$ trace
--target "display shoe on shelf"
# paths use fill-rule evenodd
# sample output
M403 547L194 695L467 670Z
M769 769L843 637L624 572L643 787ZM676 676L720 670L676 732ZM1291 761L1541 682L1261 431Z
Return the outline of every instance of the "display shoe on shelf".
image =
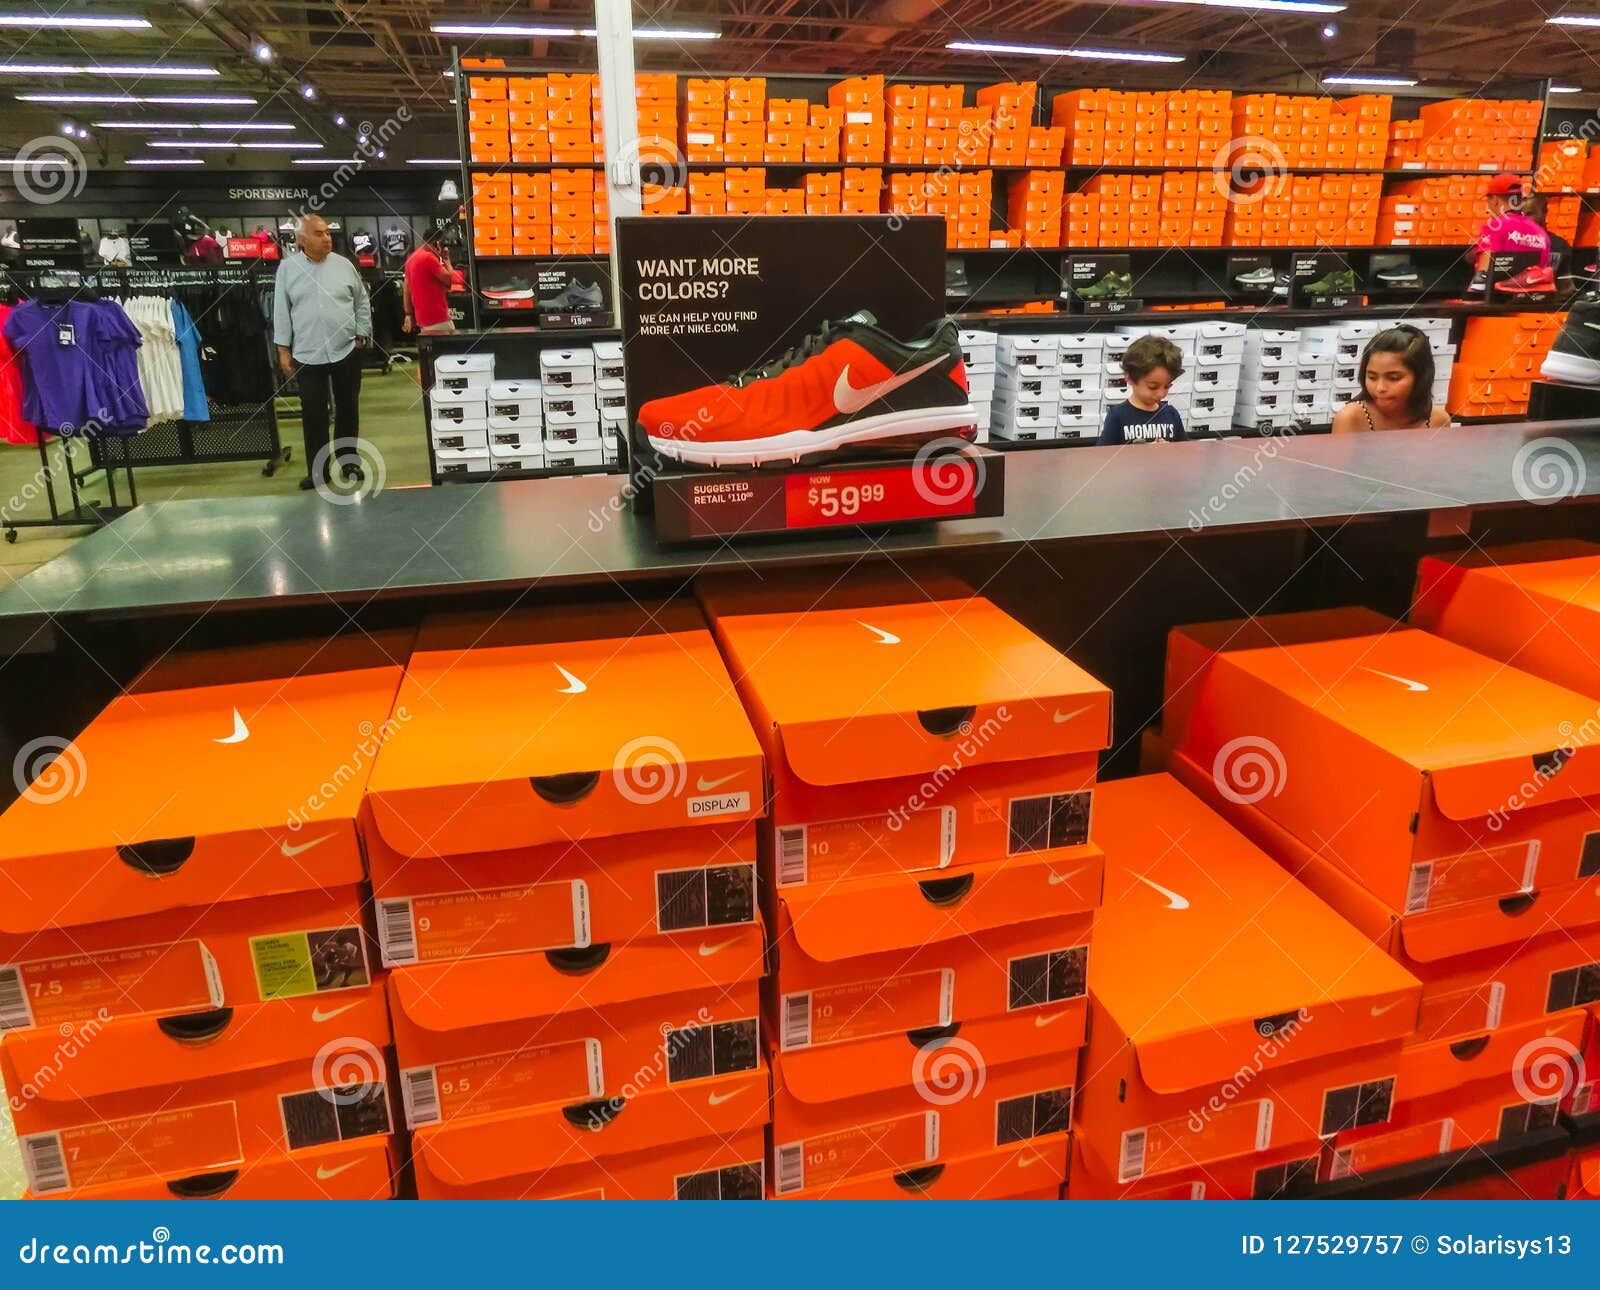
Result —
M539 299L539 307L544 310L578 312L598 310L603 307L604 295L598 283L582 283L575 279L570 281L563 290L552 297Z
M512 302L524 300L531 300L534 294L532 287L526 280L519 277L510 277L490 286L482 287L481 294L487 299L499 302Z
M1478 269L1474 274L1467 288L1468 293L1482 293L1487 290L1488 282L1488 275L1486 270Z
M1422 287L1422 279L1413 266L1408 262L1377 270L1375 277L1380 287L1389 290L1416 290Z
M1600 385L1600 300L1581 300L1574 302L1559 333L1542 364L1541 375L1546 378L1582 385Z
M1353 293L1356 289L1356 278L1353 270L1347 268L1332 271L1305 287L1305 295L1315 296Z
M1272 268L1263 266L1235 276L1234 282L1241 287L1254 288L1264 287L1273 285L1276 280L1276 274Z
M1124 297L1132 294L1133 281L1131 273L1110 270L1094 283L1077 290L1077 294L1080 299L1094 299Z
M800 460L854 446L907 448L941 438L974 438L977 414L968 405L968 389L955 320L944 318L907 342L880 330L874 315L864 309L840 321L827 323L773 361L735 374L726 381L646 402L639 411L639 426L651 446L665 458L698 465L741 467Z
M1291 275L1287 273L1279 273L1274 283L1272 293L1273 297L1285 300L1289 297L1292 283Z
M1502 293L1523 295L1552 293L1557 289L1553 269L1549 266L1532 266L1514 275L1495 284L1495 289Z

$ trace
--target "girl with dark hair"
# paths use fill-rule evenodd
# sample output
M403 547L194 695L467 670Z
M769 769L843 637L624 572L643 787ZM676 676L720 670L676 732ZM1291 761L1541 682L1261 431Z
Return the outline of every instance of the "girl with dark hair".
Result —
M1449 412L1431 401L1435 367L1430 341L1423 332L1406 324L1384 330L1371 338L1362 355L1359 375L1361 388L1353 400L1335 415L1332 428L1334 434L1389 430L1439 428L1450 425Z

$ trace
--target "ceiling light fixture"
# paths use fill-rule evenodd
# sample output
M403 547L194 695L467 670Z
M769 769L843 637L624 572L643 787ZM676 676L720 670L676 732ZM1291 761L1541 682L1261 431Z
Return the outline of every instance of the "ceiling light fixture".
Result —
M93 123L96 128L152 131L169 129L178 130L190 129L223 131L248 130L289 131L295 128L294 123L280 122L239 122L97 121Z
M1550 25L1557 25L1591 27L1600 27L1600 14L1569 14L1567 15L1559 15L1547 18L1546 23Z
M13 96L19 101L59 104L125 105L139 104L173 106L253 106L257 103L253 97L217 96L140 96L119 94L67 93L20 93Z
M1368 75L1353 74L1324 76L1320 81L1326 85L1343 85L1385 87L1410 87L1419 84L1416 79L1379 75Z
M364 164L364 158L356 157L343 159L324 157L317 158L295 158L291 160L293 165L340 167L348 165L358 167Z
M1005 43L956 41L947 44L946 49L968 52L1021 54L1045 57L1069 57L1087 59L1152 63L1182 63L1186 56L1165 53L1026 45Z
M79 75L140 77L144 76L197 78L220 76L218 70L210 66L115 64L35 63L0 62L0 75L15 76L27 75L50 76Z
M55 29L149 29L152 25L148 20L141 17L120 16L43 15L37 14L0 14L0 27L50 28Z
M1321 28L1321 34L1324 39L1333 39L1338 36L1339 30L1336 24L1328 23Z
M582 38L593 39L597 37L596 29L584 28L492 23L448 22L432 24L430 29L436 34L498 38L540 38L561 39ZM673 29L650 27L638 27L633 30L634 40L703 41L720 39L721 31L709 29Z
M1233 9L1315 14L1342 12L1348 7L1345 3L1338 3L1331 0L1160 0L1158 2Z
M296 140L255 140L226 142L209 140L152 140L147 143L148 147L160 149L232 150L247 149L285 151L290 150L318 150L324 146L321 142Z
M141 157L128 159L124 164L131 166L199 166L204 164L204 160L199 158L156 158Z
M333 121L336 127L343 128L347 123L346 117L342 114L336 114L333 119Z
M459 158L412 158L407 160L406 164L418 166L430 166L434 165L449 166L458 166L462 163Z
M1548 88L1548 93L1579 93L1584 92L1582 87L1578 86L1559 84L1551 84Z
M264 63L270 61L273 57L273 51L271 46L264 42L257 42L254 46L252 51L255 58L259 61Z
M309 83L304 83L301 88L301 95L308 100L313 100L316 96L316 91L314 86Z

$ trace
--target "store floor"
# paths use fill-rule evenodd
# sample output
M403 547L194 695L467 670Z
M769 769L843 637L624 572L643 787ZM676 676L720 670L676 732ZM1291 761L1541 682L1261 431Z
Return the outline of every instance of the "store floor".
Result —
M426 485L430 482L416 364L397 364L387 376L370 371L363 380L361 436L370 441L384 463L387 487ZM292 459L271 478L262 476L259 461L144 469L135 472L140 502L188 498L211 498L294 492L306 469L298 419L280 420L280 437L294 449ZM12 518L48 517L48 502L40 490L38 450L31 446L0 446L0 511ZM90 529L20 529L17 543L0 543L0 587L66 550ZM85 485L85 496L104 501L107 495L103 477L97 475ZM64 473L57 469L57 493L65 504L68 494ZM78 460L85 463L88 455L80 449ZM118 474L118 489L122 493L122 474Z
M382 457L388 487L429 485L429 477L416 364L396 365L387 376L368 372L362 387L362 434ZM136 481L141 502L198 497L212 498L294 492L305 468L298 420L280 421L280 435L293 449L292 460L270 479L262 475L260 463L249 462L138 470ZM36 447L0 447L0 505L8 516L20 518L48 515L47 501L36 493L40 466ZM64 551L91 529L21 529L16 544L0 542L0 585L7 584ZM0 1200L18 1198L25 1187L8 1104L0 1112ZM104 480L96 477L85 487L87 496L105 498ZM57 471L62 497L66 496L65 477Z

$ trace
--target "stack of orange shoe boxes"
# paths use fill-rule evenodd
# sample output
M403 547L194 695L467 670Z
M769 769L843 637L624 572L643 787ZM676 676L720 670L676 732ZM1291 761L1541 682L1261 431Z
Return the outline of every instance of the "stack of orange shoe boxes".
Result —
M724 172L704 172L690 171L688 177L688 213L692 215L722 215L727 213L726 193Z
M1380 216L1376 234L1386 244L1415 245L1466 245L1471 243L1483 221L1488 177L1452 176L1406 180L1392 185L1379 202Z
M755 903L755 819L764 809L761 753L704 621L689 604L442 618L423 625L398 698L415 715L405 738L390 739L374 767L363 834L371 866L407 1115L420 1197L760 1197L769 1078L757 1035L764 938Z
M1361 95L1335 101L1328 128L1327 165L1342 169L1382 169L1385 164L1394 99L1389 95Z
M509 130L510 161L520 163L545 163L551 160L548 83L545 77L508 77L507 123Z
M1167 171L1160 175L1157 236L1160 244L1166 246L1222 246L1228 202L1226 176L1192 171Z
M551 176L547 173L528 173L516 172L492 182L503 192L508 188L510 195L509 211L511 240L508 247L496 253L527 256L552 254L551 195ZM476 246L483 247L487 230L482 217L493 208L478 198L480 176L474 176L474 228Z
M785 189L767 188L764 193L764 213L771 215L802 215L806 213L806 190L802 187Z
M724 159L729 162L761 162L765 148L766 96L766 81L764 77L730 77L726 82Z
M1153 775L1099 786L1092 838L1105 850L1105 901L1096 916L1089 980L1090 1021L1069 1190L1070 1198L1263 1199L1303 1194L1318 1181L1324 1138L1382 1115L1392 1095L1422 988L1417 980L1169 775Z
M21 751L31 784L0 818L0 1034L0 1063L32 1195L82 1197L389 1198L399 1169L388 1080L389 1017L365 925L364 871L356 824L372 759L385 739L403 737L407 713L393 709L410 633L175 654L155 663L72 741L36 741Z
M805 174L806 213L814 215L820 214L829 215L841 213L842 176L837 172L809 173Z
M595 249L594 241L595 221L595 190L597 179L603 184L603 176L593 169L553 169L550 173L552 253L556 255L592 253Z
M1101 856L1087 838L1097 754L1109 741L1110 692L992 604L953 582L898 583L804 575L778 582L739 577L707 578L698 590L766 751L773 790L771 823L762 827L763 898L776 940L766 1008L774 1085L771 1193L777 1197L978 1196L1054 1195L1064 1176L1084 1018L1090 923L1101 890ZM816 659L832 661L827 684L816 683Z
M1097 166L1103 162L1107 114L1106 103L1115 91L1086 89L1056 95L1052 100L1052 125L1065 130L1063 163L1072 166Z
M598 168L591 173L591 180L593 185L592 250L595 254L608 254L611 249L611 230L609 218L609 194L604 170Z
M964 85L934 85L928 87L927 119L923 139L923 159L925 163L936 164L959 162L968 165L980 165L987 161L990 112L987 108L968 109L964 105Z
M514 176L473 171L471 178L474 251L480 257L507 256L513 254L513 234Z
M829 87L829 106L843 114L841 158L844 162L883 164L887 143L887 116L884 79L881 75L847 79Z
M765 167L730 167L724 172L725 213L732 215L754 215L766 213Z
M1032 166L1061 166L1065 144L1065 129L1058 127L1033 126L1027 131L1025 164Z
M678 157L679 123L677 98L678 78L674 73L639 73L635 75L637 129L641 159L669 161Z
M1583 140L1566 139L1547 142L1541 145L1534 175L1534 190L1543 193L1575 192L1584 188L1584 173L1587 161L1588 145Z
M468 79L468 135L469 159L474 162L499 163L510 161L508 82L504 76L473 76Z
M841 174L840 213L849 214L876 214L881 212L883 181L883 171L877 168L845 168Z
M929 111L929 88L925 86L893 85L888 88L888 104L889 114L887 144L889 164L918 165L924 162L924 150Z
M1132 101L1132 150L1131 165L1140 168L1153 168L1161 164L1166 130L1166 94L1154 92L1137 92L1128 96Z
M809 111L809 118L805 136L804 161L808 163L836 163L841 160L843 127L845 112L843 108L812 105Z
M1012 230L1021 232L1023 247L1053 248L1058 246L1065 213L1065 172L1058 170L1030 170L1014 178L1008 189L1008 224Z
M686 158L689 162L719 162L724 160L727 100L726 84L722 79L690 78L686 80L685 97L684 139Z
M1578 231L1582 210L1582 197L1577 193L1547 198L1546 227L1551 234L1565 238L1572 245L1578 244Z
M597 125L599 109L598 80L592 73L577 74L551 74L546 78L550 145L550 160L555 163L586 163L604 159Z
M677 186L665 186L646 183L641 186L641 205L642 215L671 215L688 213L688 194L686 188Z
M1457 99L1424 104L1416 121L1392 121L1388 157L1390 167L1432 170L1475 170L1524 169L1531 164L1542 106L1537 100Z
M1449 410L1456 415L1479 417L1526 413L1533 383L1567 316L1564 312L1547 313L1520 313L1507 316L1468 318L1457 360L1452 368L1449 392Z
M1553 1125L1568 1083L1549 1080L1548 1054L1573 1055L1585 1029L1583 974L1600 956L1600 893L1582 855L1600 797L1600 748L1571 748L1572 732L1593 716L1595 700L1363 609L1306 613L1177 629L1170 638L1162 742L1175 773L1422 982L1421 1006L1407 1017L1408 1038L1389 1097L1356 1127L1334 1134L1322 1166L1325 1181L1349 1178L1471 1147L1513 1141Z
M805 150L809 104L805 99L768 99L766 107L767 114L766 133L763 160L770 162L799 163L806 161Z
M958 177L955 217L956 234L954 244L961 248L982 248L988 246L992 219L993 176L990 170L963 172Z
M992 115L989 139L988 162L996 166L1020 166L1028 164L1028 132L1033 123L1037 90L1036 82L1000 83L977 90L976 102L979 107L989 109ZM1065 135L1064 130L1061 136L1064 145Z

